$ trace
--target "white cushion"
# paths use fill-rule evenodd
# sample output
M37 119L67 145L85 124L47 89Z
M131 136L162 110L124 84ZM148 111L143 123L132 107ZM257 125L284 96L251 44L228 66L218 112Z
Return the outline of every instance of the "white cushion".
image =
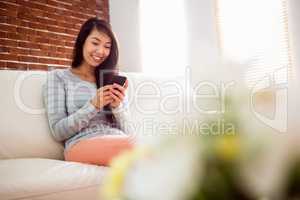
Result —
M38 71L24 71L2 70L0 72L0 90L2 94L0 100L1 119L0 122L0 159L11 158L39 157L44 158L63 159L63 145L57 142L52 138L46 116L43 111L42 90L42 85L46 79L46 72Z
M7 159L5 160L0 160L0 175L1 179L0 184L0 194L1 200L16 199L64 199L77 200L84 199L99 200L100 186L104 177L108 171L108 167L100 167L95 165L91 165L78 163L47 159Z

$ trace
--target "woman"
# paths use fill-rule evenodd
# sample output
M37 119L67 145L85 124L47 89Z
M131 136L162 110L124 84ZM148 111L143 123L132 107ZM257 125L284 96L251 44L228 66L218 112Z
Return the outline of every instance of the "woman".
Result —
M44 85L43 96L51 132L56 140L65 142L65 149L64 154L66 160L101 165L108 165L112 158L123 150L131 148L133 145L130 139L133 132L130 128L129 123L129 116L127 110L127 104L125 92L128 86L128 80L123 87L115 83L111 84L109 81L113 74L117 74L116 67L118 59L118 49L116 40L109 26L105 21L95 18L91 18L83 24L75 42L72 65L70 69L57 69L48 73L47 83Z

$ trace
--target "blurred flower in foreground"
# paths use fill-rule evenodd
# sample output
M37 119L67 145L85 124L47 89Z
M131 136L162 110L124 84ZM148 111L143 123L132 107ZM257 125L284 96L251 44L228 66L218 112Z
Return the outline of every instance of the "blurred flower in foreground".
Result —
M124 182L126 174L129 169L133 163L133 162L142 157L148 154L146 148L136 148L132 150L129 150L121 154L111 161L111 168L110 172L104 181L105 182L104 186L101 191L101 197L102 195L104 199L110 200L114 200L121 199L122 195L122 189L124 185Z
M182 200L195 189L191 180L196 179L200 176L201 170L201 166L199 160L199 148L191 138L168 138L159 145L152 148L152 153L151 157L145 157L136 162L132 168L128 172L128 177L124 186L124 193L125 199L138 200Z
M176 138L168 138L155 147L147 148L147 151L132 150L125 153L116 158L112 163L112 167L109 175L104 182L102 193L106 200L130 199L131 200L180 200L185 199L187 195L193 193L195 189L193 186L193 179L198 179L201 169L199 161L199 148L191 138L183 138L179 140Z
M225 106L223 111L203 116L199 114L199 118L205 119L202 123L208 128L204 130L198 129L190 129L183 126L174 136L160 136L159 141L147 147L147 153L140 153L137 149L123 154L113 162L110 174L105 182L104 193L108 200L120 199L125 200L211 200L230 199L245 200L264 199L271 200L300 199L300 137L297 133L299 124L297 118L293 118L293 128L289 133L280 134L273 129L257 119L252 112L250 103L251 91L241 83L241 74L233 70L228 66L221 68L216 68L220 77L212 80L211 84L235 80L235 86L226 91L226 95L222 97L222 102ZM229 129L220 132L213 129L219 121ZM271 108L269 98L262 100L263 104ZM211 102L207 102L209 106L214 107ZM296 117L295 111L292 110Z

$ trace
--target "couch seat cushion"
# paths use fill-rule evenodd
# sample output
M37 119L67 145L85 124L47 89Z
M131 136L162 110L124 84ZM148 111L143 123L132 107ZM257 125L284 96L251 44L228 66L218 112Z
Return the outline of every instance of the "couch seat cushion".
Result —
M34 158L36 159L16 159L0 160L0 196L2 200L15 199L58 199L64 197L63 199L83 199L99 199L98 197L101 183L108 169L107 167L102 167L94 165L83 164L74 162L69 162L57 160ZM84 190L87 193L83 196ZM70 197L68 198L68 193L70 193ZM75 193L77 189L79 193Z

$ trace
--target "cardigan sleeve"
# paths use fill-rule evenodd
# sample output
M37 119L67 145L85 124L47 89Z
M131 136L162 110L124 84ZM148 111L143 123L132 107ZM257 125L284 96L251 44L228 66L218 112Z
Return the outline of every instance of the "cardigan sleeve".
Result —
M62 77L60 75L60 70L55 70L48 73L46 82L43 86L43 100L51 132L55 140L59 141L63 141L71 137L77 133L84 128L88 126L90 120L96 115L99 110L92 105L90 101L87 101L85 105L70 115L68 115L66 107L66 91L65 84Z

